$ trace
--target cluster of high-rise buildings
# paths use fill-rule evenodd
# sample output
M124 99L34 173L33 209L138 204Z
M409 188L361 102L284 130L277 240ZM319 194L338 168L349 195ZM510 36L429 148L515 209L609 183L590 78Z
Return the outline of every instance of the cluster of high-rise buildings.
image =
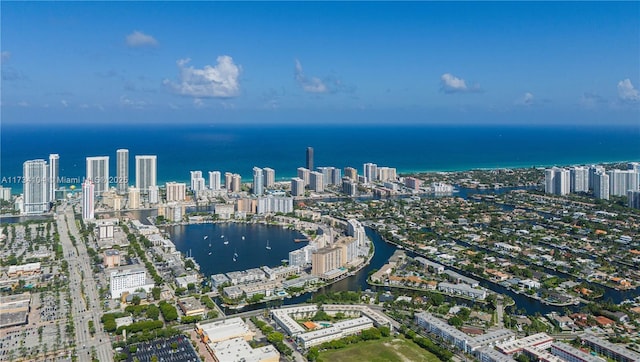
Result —
M640 201L640 163L636 162L628 163L628 170L615 169L606 171L604 167L599 165L585 166L578 166L567 168L554 167L545 170L545 194L566 195L572 193L582 193L592 192L595 198L608 200L610 196L627 196L629 201L629 206L638 208Z

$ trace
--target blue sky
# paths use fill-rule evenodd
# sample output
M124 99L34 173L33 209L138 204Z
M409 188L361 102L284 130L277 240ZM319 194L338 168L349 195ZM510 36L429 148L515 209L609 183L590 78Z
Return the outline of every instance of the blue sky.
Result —
M142 122L280 122L529 123L640 124L640 3L457 2L357 3L139 2L1 2L2 95L2 121L7 123Z

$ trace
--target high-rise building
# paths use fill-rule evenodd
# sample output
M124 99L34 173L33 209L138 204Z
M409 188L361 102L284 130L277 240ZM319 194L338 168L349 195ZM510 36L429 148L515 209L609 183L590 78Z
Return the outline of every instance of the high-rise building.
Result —
M120 298L123 292L134 293L137 289L142 289L148 292L154 287L154 283L148 283L146 279L146 271L144 267L140 268L125 270L120 270L112 271L110 275L109 285L110 287L111 298L114 299Z
M332 180L331 177L332 168L330 167L317 167L317 172L321 173L323 176L323 183L325 186L330 185Z
M324 192L324 183L323 181L324 177L322 173L313 171L311 173L310 171L309 182L309 189L310 189L316 192L320 193Z
M210 171L209 174L209 188L212 190L217 191L221 189L221 175L220 171Z
M48 166L45 160L41 159L24 162L23 167L23 199L24 205L23 212L26 214L36 214L48 211L49 205L48 177L49 173Z
M306 152L306 169L309 170L314 170L314 149L311 147L307 147Z
M561 195L565 195L569 194L570 190L570 175L569 170L553 167L553 168L545 170L545 193L550 194Z
M49 195L48 200L54 203L55 199L55 193L59 187L59 154L49 154L49 169L48 182L49 180L48 191Z
M312 270L311 274L318 276L322 275L332 270L342 267L344 262L342 248L337 246L328 246L319 249L312 253Z
M594 190L594 185L595 177L596 173L604 173L606 169L602 166L596 165L591 165L589 168L589 188L590 190Z
M0 200L11 201L11 188L5 187L0 186Z
M159 203L159 188L157 185L153 185L148 187L148 200L150 204L155 204Z
M82 217L84 221L90 220L94 220L94 210L95 206L94 202L95 198L94 187L93 183L90 180L86 179L82 186Z
M307 186L309 185L310 175L310 170L302 167L299 167L297 170L297 177L303 180L306 187Z
M638 190L637 178L638 178L637 174L632 170L618 170L617 169L606 172L609 177L609 189L610 195L621 196L626 196L627 191L632 190L633 191Z
M365 183L374 183L377 179L377 165L373 163L365 163L363 167L363 172L365 179Z
M136 186L140 191L141 194L148 194L150 186L157 186L157 156L153 155L135 155L136 169Z
M140 208L141 204L140 195L140 190L135 187L129 187L128 196L128 208L131 209L136 209Z
M231 192L232 190L232 186L233 174L230 172L225 172L224 177L225 175L225 187L227 190L227 192Z
M241 191L242 184L241 180L241 176L238 174L233 174L232 177L232 183L231 181L232 187L232 192L237 193Z
M96 196L100 196L109 189L109 156L98 156L94 157L86 157L86 178L90 180L94 185L94 191Z
M342 170L339 168L331 167L331 184L336 185L340 185L342 180Z
M116 179L117 187L117 192L120 194L125 194L129 185L129 149L118 149L116 152L116 171L117 181Z
M184 201L186 197L186 184L184 183L168 182L166 185L166 201L169 202L180 201Z
M205 188L205 181L202 175L202 171L190 171L191 176L191 180L190 187L191 185L191 189L197 196L197 193Z
M379 181L383 182L396 181L397 176L396 173L396 168L386 167L379 167L377 170L377 177Z
M343 193L344 193L349 196L353 197L357 195L357 184L352 179L348 177L344 177L342 180L342 187Z
M422 180L417 179L413 177L407 177L404 179L405 185L405 187L409 188L413 190L418 191L420 188L422 184Z
M357 171L355 168L351 167L345 167L344 172L345 175L344 176L349 178L355 181L357 181L358 176Z
M610 184L609 179L609 175L603 172L599 172L594 175L593 188L594 186L593 192L595 198L608 200L610 193L609 186Z
M587 192L589 189L589 168L585 167L577 166L579 167L572 167L569 169L570 175L570 192L572 193L583 192Z
M273 188L275 185L275 170L271 168L265 167L267 168L263 168L264 182L264 184L263 182L265 188Z
M640 185L640 162L631 162L629 163L628 164L628 170L630 170L636 173L637 177L636 184Z
M305 189L304 180L298 177L291 179L291 195L294 196L303 196L304 194Z
M264 180L263 171L262 169L258 167L254 167L253 170L253 179L252 190L253 194L259 196L263 195L264 191Z
M628 203L628 207L638 209L640 209L640 191L638 190L629 190L627 193Z

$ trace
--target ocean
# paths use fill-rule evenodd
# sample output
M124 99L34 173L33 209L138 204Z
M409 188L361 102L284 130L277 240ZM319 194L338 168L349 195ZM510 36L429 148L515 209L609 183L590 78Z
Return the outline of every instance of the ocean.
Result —
M118 148L130 149L130 178L133 184L135 173L134 155L149 154L158 155L158 185L170 181L189 181L191 170L213 171L239 173L245 182L251 179L253 166L270 167L276 170L276 179L283 180L295 177L297 168L305 165L305 151L308 146L314 147L315 166L356 167L361 173L363 163L372 162L381 166L396 167L399 173L422 171L447 171L486 168L506 168L595 163L640 160L640 126L547 126L463 125L228 125L190 124L164 125L160 124L70 125L2 125L0 139L0 178L4 187L12 187L14 193L21 191L21 185L12 183L13 178L22 176L23 161L40 158L47 159L50 153L60 153L60 176L81 179L85 176L85 156L110 156L110 175L115 176L115 153Z

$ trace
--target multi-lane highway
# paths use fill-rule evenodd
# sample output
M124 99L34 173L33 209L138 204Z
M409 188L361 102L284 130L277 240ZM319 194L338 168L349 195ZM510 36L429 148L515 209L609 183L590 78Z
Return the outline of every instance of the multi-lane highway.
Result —
M68 263L70 276L69 281L72 301L71 310L74 321L76 349L80 361L91 361L91 350L95 349L97 359L101 361L113 361L112 347L107 334L103 329L100 320L102 311L100 297L96 288L96 283L91 266L91 259L88 255L86 247L82 241L78 231L71 206L63 205L58 207L56 218L57 225L64 256ZM88 320L93 320L96 332L92 338L89 329ZM76 239L76 247L73 246L69 233ZM87 311L87 300L90 304Z

